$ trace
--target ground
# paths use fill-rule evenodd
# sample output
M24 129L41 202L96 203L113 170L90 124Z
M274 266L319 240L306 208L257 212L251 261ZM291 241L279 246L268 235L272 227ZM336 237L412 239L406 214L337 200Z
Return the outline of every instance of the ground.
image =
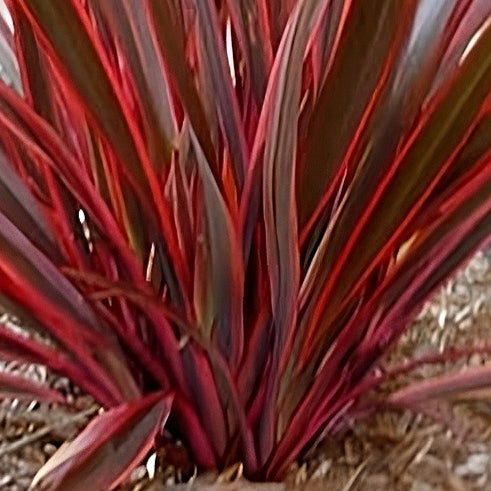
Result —
M197 477L193 488L204 490L315 491L328 489L333 491L376 490L432 491L441 490L491 490L491 389L470 396L427 407L425 415L407 412L383 412L357 425L339 441L327 441L309 453L302 462L295 464L284 483L253 485L242 480L240 465L219 476L211 474ZM38 403L28 404L17 401L0 402L0 490L22 491L27 489L36 471L63 442L74 437L98 410L91 399L81 394L65 380L50 377L42 367L2 363L0 369L23 372L41 382L57 386L76 401L77 411L68 412L61 408ZM408 357L419 356L437 348L442 350L449 346L491 341L491 251L478 253L464 269L457 274L423 310L386 363L397 363ZM189 485L181 486L175 483L175 474L172 469L156 470L156 477L150 481L147 468L153 473L151 458L148 465L139 467L133 474L133 482L124 489L152 491L190 489ZM488 356L476 354L441 366L425 365L396 381L398 385L444 371L456 371L485 363Z

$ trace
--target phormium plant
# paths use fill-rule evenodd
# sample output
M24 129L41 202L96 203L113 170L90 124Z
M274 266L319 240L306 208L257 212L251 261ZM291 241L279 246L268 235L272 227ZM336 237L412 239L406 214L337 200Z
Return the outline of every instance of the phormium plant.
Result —
M119 484L154 445L163 442L163 430L182 440L199 468L222 468L240 460L249 479L281 479L290 463L311 446L377 406L369 392L391 374L379 369L381 356L396 341L424 301L467 258L491 236L491 1L477 0L5 0L14 25L0 21L3 80L0 87L0 304L40 335L27 336L3 326L0 330L0 359L41 363L71 380L106 408L73 443L61 449L38 474L37 483L47 489L75 489L87 481L96 490ZM387 396L386 405L414 407L429 398L488 384L489 367L421 382ZM61 394L18 377L0 373L0 392L63 401Z

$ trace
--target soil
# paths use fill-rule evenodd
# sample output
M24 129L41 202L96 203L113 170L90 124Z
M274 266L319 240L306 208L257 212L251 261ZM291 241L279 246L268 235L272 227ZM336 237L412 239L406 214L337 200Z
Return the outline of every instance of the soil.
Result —
M210 490L319 491L328 489L333 491L376 490L433 491L442 490L491 490L491 389L425 407L425 413L397 412L384 411L367 420L357 423L351 431L338 441L326 441L308 454L304 460L293 465L284 483L251 484L242 478L240 464L217 476L213 474L201 475L184 484L177 484L179 473L172 469L155 469L155 455L134 471L130 482L120 490L151 491L189 489ZM67 380L51 377L42 366L0 363L0 369L24 374L41 382L57 387L74 400L74 409L70 410L54 405L7 400L0 402L0 491L25 491L37 471L64 441L72 439L99 410L91 398L79 393ZM491 341L491 250L477 254L424 308L412 326L386 361L389 366L417 356L456 345L470 346ZM474 354L465 358L439 365L424 365L396 380L397 386L443 372L457 371L486 363L491 359L488 355ZM393 390L393 384L383 390ZM0 322L8 322L4 315Z

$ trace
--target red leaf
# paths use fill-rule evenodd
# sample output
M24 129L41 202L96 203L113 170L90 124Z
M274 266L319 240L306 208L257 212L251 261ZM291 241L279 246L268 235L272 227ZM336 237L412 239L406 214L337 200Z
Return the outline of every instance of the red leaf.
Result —
M460 393L489 387L491 383L491 366L487 365L482 367L469 368L459 373L450 373L417 382L413 382L408 386L395 392L388 397L388 403L398 406L410 407L422 403L428 402L433 399L444 398L457 395Z
M168 0L146 0L150 21L154 31L153 34L156 42L159 46L162 58L166 66L169 77L174 81L186 113L215 176L218 177L218 168L216 152L213 145L209 126L201 98L194 81L194 77L186 58L185 42L186 34L180 9L176 7L175 2ZM166 28L162 29L163 24Z
M225 49L220 32L215 4L210 0L201 0L197 5L198 22L200 33L200 59L203 66L203 70L206 75L205 79L210 81L202 88L203 94L214 101L224 136L225 136L232 162L236 184L238 188L242 188L248 160L248 149L246 148L244 131L241 122L237 99L233 89ZM215 47L210 50L210 46Z
M46 327L46 331L64 345L67 351L74 355L86 369L88 378L95 377L107 390L107 395L112 395L103 402L128 400L138 395L139 390L121 352L114 336L100 320L87 302L76 288L59 271L51 261L37 249L0 212L0 276L4 282L1 289Z
M18 398L30 400L44 400L50 402L64 403L64 397L57 391L26 378L26 377L0 371L0 398Z
M268 391L272 398L276 397L279 379L289 353L288 348L296 326L298 293L300 278L300 263L297 232L297 212L295 200L295 159L297 148L297 137L302 75L301 69L310 36L325 8L315 2L298 3L285 30L271 74L252 154L253 166L261 162L263 171L262 180L263 216L265 227L266 251L271 289L271 303L275 329L272 376L268 382ZM275 426L274 403L265 407L262 424L264 435L261 441L262 458L266 458L273 446Z
M134 403L122 405L98 416L90 423L74 441L64 444L39 471L32 482L32 486L39 490L52 491L58 490L83 491L89 488L99 490L112 489L126 480L134 468L152 447L155 436L160 431L168 416L172 402L172 396L164 397L163 393L154 393Z
M250 85L257 107L261 107L264 98L269 72L272 66L273 58L269 28L268 13L264 0L228 0L227 4L230 12L231 18L245 62L248 73L248 79L247 83Z
M213 314L216 325L216 334L219 346L229 361L231 366L235 368L241 360L243 349L243 316L242 307L244 275L241 254L236 231L230 213L214 179L204 155L193 133L192 137L195 148L199 171L203 186L204 201L207 226L206 240L208 245L210 257L209 271L212 288L206 293L213 298L207 300L213 304ZM197 280L204 282L209 280L205 277Z

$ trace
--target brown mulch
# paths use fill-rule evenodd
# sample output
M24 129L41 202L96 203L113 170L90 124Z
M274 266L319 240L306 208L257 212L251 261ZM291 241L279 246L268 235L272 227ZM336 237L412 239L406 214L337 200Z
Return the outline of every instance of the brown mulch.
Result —
M209 474L200 476L190 483L181 486L175 483L176 474L172 469L156 470L153 456L133 473L132 483L124 489L155 491L179 489L222 490L305 491L402 490L406 491L469 490L491 490L491 389L467 398L428 406L425 415L406 412L382 412L370 419L359 423L340 441L327 441L309 453L305 461L294 465L284 483L255 485L242 480L240 465L219 476ZM41 382L56 386L74 400L72 410L52 405L14 401L0 401L0 490L25 491L39 468L65 440L72 439L98 409L90 398L82 395L67 380L50 377L43 367L0 363L0 369L23 373ZM477 342L491 341L491 251L477 254L463 270L456 275L424 309L387 361L388 364L398 363L409 357L419 356L454 345L467 345ZM489 357L482 355L473 355L464 359L442 365L424 365L397 381L397 386L446 371L456 371L486 363ZM153 480L149 479L148 472L156 474Z

